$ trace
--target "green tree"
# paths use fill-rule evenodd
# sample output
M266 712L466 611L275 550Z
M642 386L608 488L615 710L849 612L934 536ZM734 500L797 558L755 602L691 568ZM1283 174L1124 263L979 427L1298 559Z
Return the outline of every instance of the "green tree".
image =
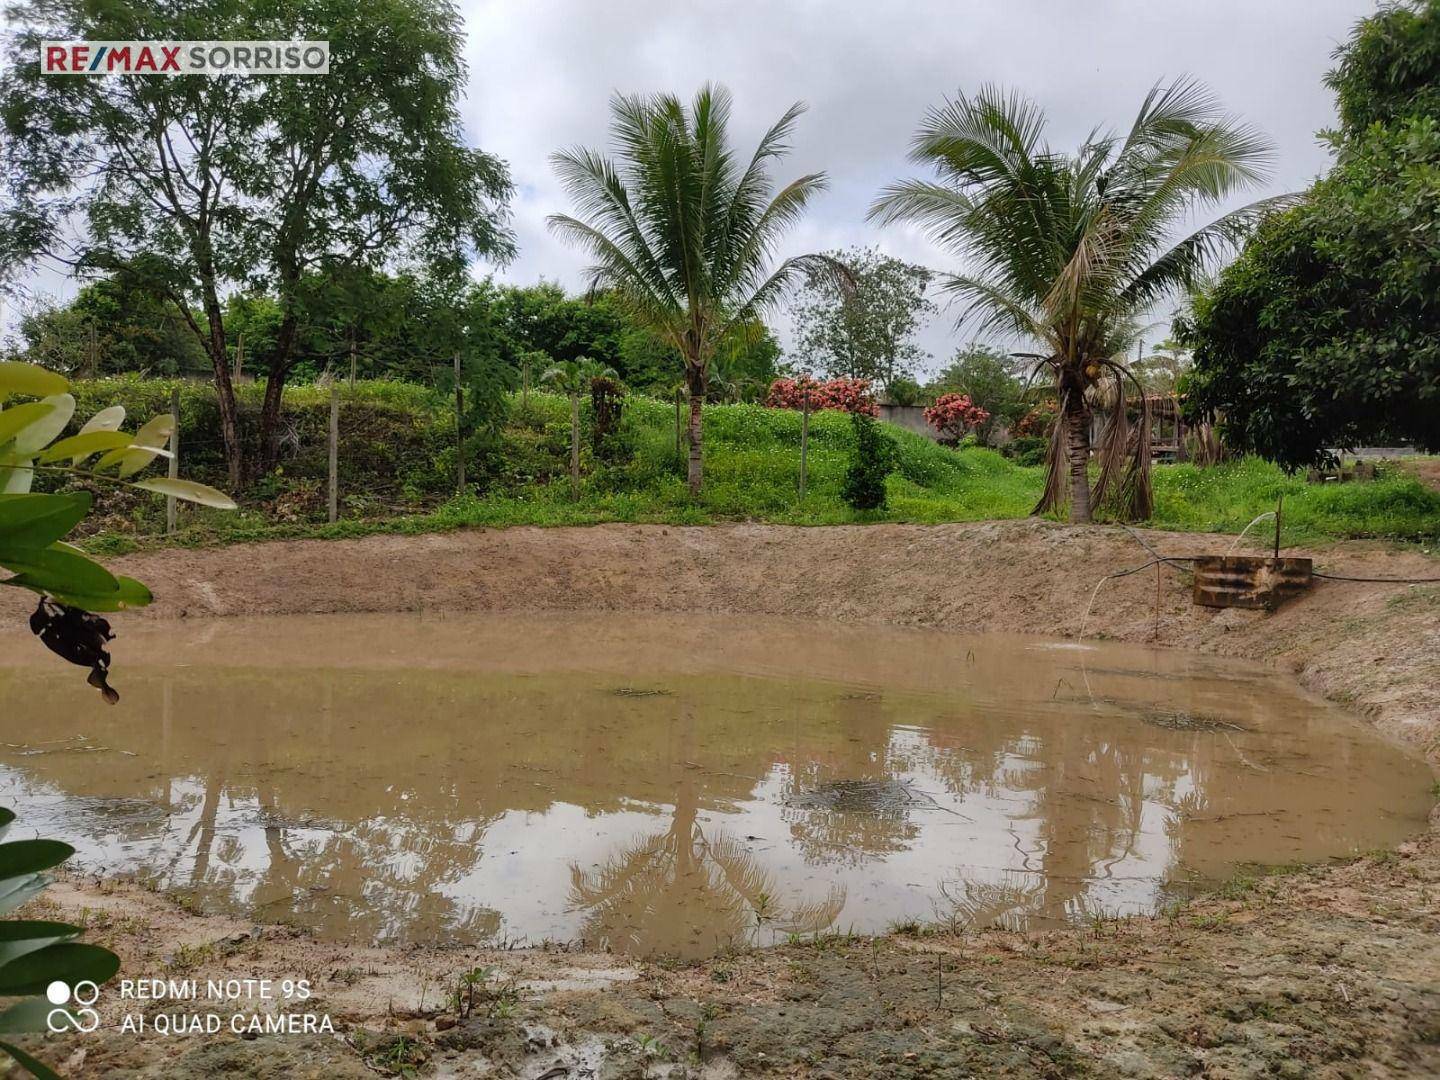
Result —
M1264 456L1291 470L1329 462L1335 450L1375 442L1412 441L1425 449L1440 449L1440 256L1435 235L1440 213L1440 2L1389 7L1358 26L1328 81L1338 94L1342 126L1330 136L1338 157L1332 170L1309 190L1300 204L1270 218L1176 328L1194 352L1194 372L1185 379L1187 412L1218 419L1227 446Z
M1341 126L1336 134L1339 140L1356 137L1377 124L1386 125L1418 115L1440 119L1440 4L1435 0L1391 0L1375 15L1358 22L1348 42L1335 51L1338 66L1326 75L1326 85L1336 93Z
M595 379L616 380L617 374L614 370L588 358L562 362L553 366L543 374L542 381L549 383L569 398L571 431L570 452L571 497L578 500L580 492L580 399Z
M271 466L278 451L280 410L304 318L305 276L411 256L453 271L471 254L503 256L511 247L499 210L511 187L500 161L463 143L458 104L465 82L461 17L449 0L383 0L359 5L338 0L300 0L279 6L263 0L141 0L99 5L80 0L32 0L10 11L14 32L0 89L0 118L7 152L0 230L0 266L13 270L45 255L100 272L123 272L174 307L208 355L214 373L232 486ZM330 74L304 77L45 78L38 69L40 40L288 38L306 34L332 42ZM241 283L272 288L281 306L281 321L267 361L258 458L248 461L241 447L224 320L223 294Z
M1012 427L1030 407L1025 398L1026 383L1021 376L1020 362L1006 352L980 342L974 342L958 349L951 361L930 384L929 391L935 397L949 392L968 395L972 402L989 413L989 418L975 430L978 436L987 443L999 426Z
M1046 487L1036 512L1069 510L1071 521L1089 522L1093 506L1108 500L1122 516L1138 520L1151 512L1147 439L1130 439L1125 407L1113 408L1101 454L1101 469L1093 490L1089 479L1091 399L1099 394L1123 401L1128 375L1119 359L1135 338L1139 317L1166 296L1189 286L1216 253L1242 238L1266 204L1230 212L1175 243L1173 233L1198 207L1215 204L1261 177L1270 149L1259 133L1228 118L1208 92L1193 82L1183 81L1149 92L1131 128L1122 134L1096 130L1073 155L1052 150L1043 140L1045 117L1034 104L992 88L948 102L927 114L913 142L912 159L935 167L939 180L907 180L886 188L870 212L876 221L915 221L975 270L941 278L940 287L964 305L963 318L983 331L1006 332L1037 344L1036 362L1052 372L1063 420L1052 443Z
M748 161L735 155L727 137L732 99L724 89L707 86L699 91L688 111L673 95L615 96L610 104L616 159L583 147L556 152L553 162L574 203L578 216L554 215L548 220L556 234L588 250L595 261L589 271L591 289L613 289L636 321L666 339L682 356L690 398L688 484L692 497L699 497L702 481L702 413L711 361L726 337L771 306L807 272L845 273L832 260L820 255L793 256L772 267L770 254L782 233L800 217L812 197L826 185L823 174L806 174L773 193L769 167L785 153L802 105L794 104L764 136Z
M1191 368L1192 360L1189 350L1175 338L1168 338L1156 344L1150 352L1137 358L1131 365L1131 370L1147 392L1166 395L1178 394L1182 380Z
M923 320L935 314L935 305L926 297L931 274L925 269L883 254L873 248L855 248L830 253L832 259L848 267L854 283L848 286L827 272L808 276L792 307L797 364L804 370L818 369L829 375L866 379L888 390L897 378L910 378L930 356L911 339Z
M26 314L19 323L23 355L32 362L75 376L93 376L137 372L164 377L207 370L205 355L174 308L119 276L108 276L85 285L69 303Z

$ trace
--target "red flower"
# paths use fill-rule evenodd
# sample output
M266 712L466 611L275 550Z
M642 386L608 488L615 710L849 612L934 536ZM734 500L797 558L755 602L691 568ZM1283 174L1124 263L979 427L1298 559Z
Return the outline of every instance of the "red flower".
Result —
M968 395L951 393L940 396L932 406L926 408L923 414L928 423L940 433L958 442L968 430L988 420L990 416L988 411L974 404Z
M804 408L807 394L810 411L831 410L877 416L880 410L870 391L870 382L864 379L840 378L820 381L803 376L797 379L779 378L771 384L765 403L767 407L800 410Z

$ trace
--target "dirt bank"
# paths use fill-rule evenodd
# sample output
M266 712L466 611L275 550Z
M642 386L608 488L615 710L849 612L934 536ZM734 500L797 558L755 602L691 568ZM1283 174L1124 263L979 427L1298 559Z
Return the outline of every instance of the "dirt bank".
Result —
M36 917L85 918L95 939L121 952L127 972L171 978L306 978L316 995L298 1010L330 1016L336 1034L166 1037L113 1034L47 1040L40 1048L71 1075L254 1076L487 1075L557 1078L591 1076L1427 1076L1440 1074L1440 844L1434 829L1399 851L1337 866L1238 878L1218 895L1170 910L1162 918L1107 921L1038 936L922 927L874 940L836 936L674 968L557 951L386 950L320 943L296 931L194 914L134 886L72 878L40 900ZM530 529L161 552L116 561L117 568L146 580L160 599L137 619L201 618L231 614L415 610L647 610L774 614L976 631L1078 634L1097 580L1150 558L1125 530L1013 522L970 525L789 529L769 526ZM1182 573L1154 569L1104 584L1085 625L1090 634L1273 661L1440 763L1440 587L1327 582L1277 613L1192 608ZM1374 577L1440 576L1440 561L1416 552L1353 544L1309 552L1327 572ZM1169 555L1225 551L1234 538L1144 532L1144 542ZM478 990L458 1010L450 995L460 973L481 968ZM160 1013L166 1006L106 999L106 1027L124 1012Z
M1068 636L1079 635L1098 579L1150 559L1134 535L1121 528L1079 528L1029 520L932 526L888 525L810 528L751 525L696 527L610 525L582 528L482 530L412 537L378 536L352 541L307 541L150 553L113 561L114 567L148 582L158 601L135 618L412 610L503 611L695 611L807 616L972 632L1003 631ZM1276 613L1199 608L1191 605L1186 574L1165 568L1157 591L1155 569L1104 584L1090 613L1087 633L1127 641L1265 659L1295 672L1305 684L1366 714L1382 729L1440 757L1440 587L1321 582L1309 595ZM1317 550L1287 549L1289 555L1312 555L1326 572L1371 577L1440 577L1440 557L1352 542ZM1145 531L1144 542L1165 555L1221 553L1233 548L1235 537Z

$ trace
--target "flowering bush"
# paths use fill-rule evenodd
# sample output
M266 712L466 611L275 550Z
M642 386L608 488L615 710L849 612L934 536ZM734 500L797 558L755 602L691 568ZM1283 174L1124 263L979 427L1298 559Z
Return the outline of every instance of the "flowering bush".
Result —
M1013 431L1015 437L1030 437L1049 438L1053 430L1058 414L1058 405L1054 399L1046 399L1037 404L1018 421Z
M990 416L988 411L974 404L967 394L950 393L940 396L932 406L926 408L923 414L928 423L946 438L957 442L971 429L985 422Z
M772 382L765 403L768 408L803 409L807 390L809 395L809 408L813 411L828 409L870 416L878 416L879 408L870 391L870 381L857 378L838 378L821 381L802 376L796 379L780 378Z

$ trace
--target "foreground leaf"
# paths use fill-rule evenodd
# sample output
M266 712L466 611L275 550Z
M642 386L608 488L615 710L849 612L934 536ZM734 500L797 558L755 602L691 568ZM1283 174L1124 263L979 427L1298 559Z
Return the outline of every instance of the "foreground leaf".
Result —
M19 395L41 397L64 393L70 385L63 376L32 364L13 361L0 362L0 402L11 396Z
M90 981L100 985L114 976L119 969L119 958L107 949L84 943L67 942L53 945L21 957L0 968L0 995L22 995L43 993L51 981L59 979L71 984L81 981Z
M34 873L51 868L65 861L75 853L71 845L56 840L32 839L0 844L0 880Z
M63 494L29 494L0 496L0 548L46 548L68 534L90 509L93 499L87 491Z
M50 594L57 602L93 613L110 613L147 606L153 601L153 594L144 584L132 578L117 576L118 589L112 592L97 594L87 594L75 592L58 592ZM14 579L0 584L10 584L29 587L23 580Z
M117 579L100 565L87 557L65 550L50 547L35 549L0 546L0 565L14 572L20 579L14 582L32 590L60 594L88 594L102 596L114 594L119 588Z
M30 425L47 417L55 411L55 406L47 402L35 402L14 406L0 413L0 447L5 447Z
M232 510L237 508L237 504L229 496L210 486L200 483L186 480L157 477L135 482L134 486L183 500L220 509Z
M57 943L71 940L82 932L81 928L70 924L50 921L22 920L0 920L0 967L19 957Z
M8 1054L22 1067L38 1080L63 1080L60 1076L47 1066L16 1046L7 1042L0 1041L0 1050Z
M66 393L47 397L40 403L51 406L50 411L44 416L33 421L17 434L12 445L14 454L25 456L34 456L61 435L73 416L76 404L72 395Z
M32 997L20 1001L0 1013L0 1034L17 1034L48 1031L47 1019L56 1007L44 997Z
M173 433L174 421L170 414L161 414L151 419L136 434L129 449L113 450L101 457L94 467L98 471L118 465L117 475L126 478L142 470L164 451L164 447Z
M80 434L86 434L98 431L116 431L124 421L126 414L125 406L116 405L98 411L94 416L81 427Z
M78 466L81 461L98 452L130 447L133 438L127 433L117 431L97 430L79 434L60 440L37 458L41 465L69 457L73 465Z

